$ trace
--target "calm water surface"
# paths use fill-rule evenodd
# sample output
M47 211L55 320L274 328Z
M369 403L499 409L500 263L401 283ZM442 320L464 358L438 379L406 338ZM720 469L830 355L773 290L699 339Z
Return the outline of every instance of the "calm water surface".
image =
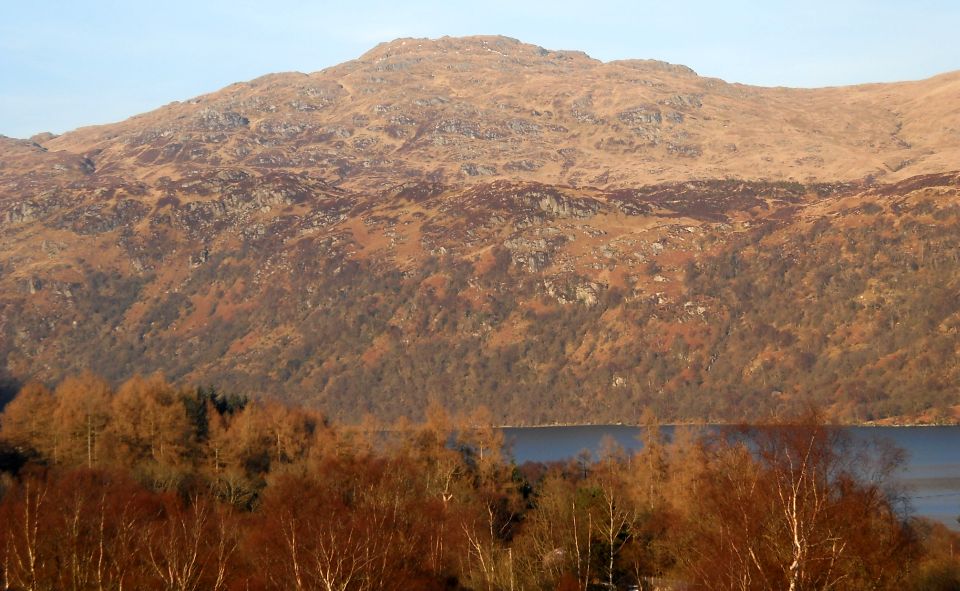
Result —
M960 427L850 427L851 431L856 438L868 439L877 437L890 440L908 453L907 463L897 476L909 496L915 514L937 520L958 531L960 527L956 519L960 514ZM642 447L638 437L642 433L642 428L616 425L601 426L569 426L502 429L516 462L536 461L543 462L569 459L586 450L596 455L605 437L611 438L628 451ZM673 432L673 427L664 427L665 435L669 438Z

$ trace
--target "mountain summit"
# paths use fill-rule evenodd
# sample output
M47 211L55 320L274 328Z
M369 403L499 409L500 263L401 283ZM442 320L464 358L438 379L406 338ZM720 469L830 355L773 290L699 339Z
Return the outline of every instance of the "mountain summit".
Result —
M958 268L960 125L960 73L922 81L820 89L758 88L701 77L687 67L642 59L604 63L579 52L552 51L503 37L402 39L377 46L356 60L317 72L272 74L113 124L21 140L0 138L0 367L16 378L50 380L87 366L113 379L158 369L174 379L305 401L344 417L417 415L431 397L457 409L486 404L502 421L631 420L649 405L665 418L729 420L761 416L816 399L844 421L908 415L949 416L957 402Z
M274 74L151 112L119 124L83 129L43 142L49 150L89 155L103 166L137 176L155 174L158 169L236 166L310 171L330 182L366 189L427 177L447 183L470 183L501 179L614 188L680 180L735 177L753 180L815 182L904 177L943 170L956 161L960 115L953 104L960 89L960 75L950 74L919 82L808 90L752 87L699 77L690 69L661 62L634 60L603 63L579 52L551 51L503 37L464 38L404 39L380 45L354 61L311 74Z

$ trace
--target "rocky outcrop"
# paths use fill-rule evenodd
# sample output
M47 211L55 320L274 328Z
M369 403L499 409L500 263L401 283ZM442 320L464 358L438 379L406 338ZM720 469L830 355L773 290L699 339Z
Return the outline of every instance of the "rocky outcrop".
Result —
M592 198L582 197L578 198L551 191L530 191L518 195L518 199L529 205L534 205L551 216L561 218L587 218L592 216L600 210L600 203Z
M497 172L496 167L487 165L479 165L472 163L462 164L460 171L467 176L494 176Z
M617 114L617 119L626 124L632 126L659 126L664 121L660 110L654 107L644 106L639 106Z
M241 128L246 128L249 124L249 119L239 113L231 111L221 111L211 108L203 108L197 115L195 121L196 128L206 131L229 131Z

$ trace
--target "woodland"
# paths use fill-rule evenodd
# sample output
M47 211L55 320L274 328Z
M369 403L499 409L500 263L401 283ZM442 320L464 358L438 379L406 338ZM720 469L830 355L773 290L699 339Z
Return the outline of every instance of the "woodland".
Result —
M544 291L545 277L518 269L508 249L494 245L484 267L450 256L431 257L411 271L305 248L291 256L296 272L260 291L247 280L267 264L252 257L259 250L214 254L178 292L143 301L144 279L86 269L90 283L60 286L73 294L63 334L52 332L51 312L26 300L6 302L9 338L0 339L0 358L30 358L34 370L13 372L17 378L54 382L89 367L115 385L135 373L160 371L173 380L213 384L254 397L264 392L293 404L319 408L335 419L356 422L367 412L387 422L404 416L419 421L431 397L460 414L485 404L502 424L548 424L553 422L638 420L645 407L667 422L735 422L794 412L811 402L824 407L831 420L855 425L884 419L953 423L960 367L955 352L960 346L960 257L960 210L950 197L863 204L801 227L785 229L775 223L757 223L750 231L718 242L708 235L696 239L704 254L679 266L672 297L644 297L634 284L598 289L595 305L562 304ZM200 332L177 330L209 303ZM639 270L637 281L655 280L666 261ZM13 325L36 338L18 345ZM132 329L123 320L138 310L143 314ZM570 285L588 284L590 277L578 277ZM215 309L234 310L220 319Z
M516 465L486 409L454 417L435 401L422 422L335 424L317 410L171 384L159 375L129 378L116 389L97 375L83 373L66 378L52 388L36 383L25 384L0 414L0 586L7 590L349 590L396 589L521 590L678 589L757 590L960 589L960 564L954 550L960 537L942 526L914 517L890 477L903 460L903 452L881 443L857 444L813 409L778 421L712 431L679 428L671 440L662 439L653 413L646 413L643 448L631 455L611 444L595 456L587 453L562 463Z

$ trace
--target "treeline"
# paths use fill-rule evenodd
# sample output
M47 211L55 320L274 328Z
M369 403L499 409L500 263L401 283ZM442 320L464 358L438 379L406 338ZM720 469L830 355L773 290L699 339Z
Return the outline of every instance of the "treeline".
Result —
M680 430L667 442L649 417L642 450L632 456L611 445L596 458L583 454L567 463L515 465L504 455L502 433L492 427L488 410L453 419L438 405L432 405L423 424L337 426L315 411L224 395L211 388L179 389L159 377L134 377L115 390L92 374L66 378L54 390L28 383L0 415L0 583L8 590L260 590L365 589L588 590L623 588L766 589L956 589L960 583L960 565L952 548L960 539L942 527L907 517L888 479L903 457L895 450L857 444L812 414L781 423L708 434Z

